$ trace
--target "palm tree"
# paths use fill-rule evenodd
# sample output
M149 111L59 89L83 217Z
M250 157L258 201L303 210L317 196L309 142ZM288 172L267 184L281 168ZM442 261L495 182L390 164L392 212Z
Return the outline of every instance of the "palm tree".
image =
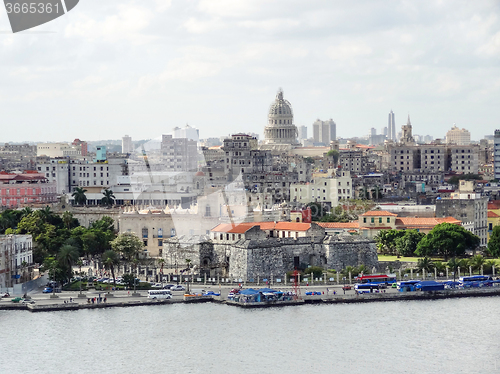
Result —
M72 197L74 197L74 201L76 205L83 205L86 203L87 199L86 195L85 194L87 191L88 190L78 187L77 186L72 194Z
M116 252L112 250L108 250L103 253L102 257L102 261L105 266L105 268L111 271L112 276L115 288L116 288L116 281L115 277L114 270L115 265L118 265L120 260L119 258L119 254Z
M71 225L73 221L73 216L71 212L67 211L65 211L62 216L62 220L66 228L69 229L71 228Z
M109 189L105 189L103 192L104 197L101 200L101 204L103 205L112 206L114 203L115 196L113 195L113 191Z
M163 258L159 258L161 259L158 259L158 263L160 266L160 282L163 283L163 269L165 264L165 260Z
M71 276L72 269L72 265L78 260L79 253L77 248L71 245L66 244L61 247L57 256L59 262L61 266L66 268L67 271L66 276L69 279Z
M30 215L33 211L34 210L29 207L26 207L21 210L21 216L24 217Z
M485 264L486 260L482 255L475 255L470 261L470 266L472 266L473 270L477 270L478 272L482 269L480 268Z
M496 266L496 261L494 260L487 260L484 265L484 272L487 274L492 274L493 272L493 266L497 267Z
M434 265L432 261L429 257L425 257L417 260L417 268L423 272L425 271L425 274L429 273L432 269L433 269Z

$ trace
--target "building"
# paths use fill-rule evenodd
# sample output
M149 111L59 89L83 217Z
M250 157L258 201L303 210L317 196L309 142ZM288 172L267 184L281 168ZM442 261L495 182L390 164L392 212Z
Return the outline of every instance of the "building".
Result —
M126 135L123 137L122 138L122 153L127 154L129 154L133 152L133 146L132 139L130 136Z
M50 181L42 174L35 172L30 172L19 174L0 172L0 190L1 206L13 209L36 204L50 204L56 202L57 194L57 190L56 183Z
M387 131L387 138L395 142L397 141L396 127L395 124L395 116L392 110L391 111L389 114L388 124Z
M459 183L459 190L452 193L449 198L438 198L436 201L436 217L446 217L451 216L461 221L464 226L473 222L473 227L472 232L481 239L480 246L487 246L487 206L488 198L474 192L474 182L461 180Z
M447 132L446 137L446 144L465 145L469 145L470 143L470 132L464 128L460 129L454 124L452 128Z
M494 135L494 140L493 138L494 144L494 178L498 180L500 180L500 130L496 129Z
M70 156L73 157L77 157L82 156L82 147L67 143L38 143L37 146L37 157L43 156L48 157L66 157Z
M290 202L295 203L306 204L310 202L316 202L326 204L330 207L335 207L339 205L339 201L343 200L352 199L354 195L352 185L352 179L349 171L345 171L341 170L337 171L331 169L326 173L313 175L313 180L309 183L298 183L290 185Z
M32 249L32 235L0 235L0 288L12 288L15 284L24 282L32 279L32 273L34 265Z
M306 126L303 125L298 127L298 136L299 140L302 140L307 139L307 126Z
M313 124L313 137L315 146L321 144L325 146L329 145L331 141L336 141L336 126L335 122L331 119L324 121L317 119Z
M87 142L81 140L77 138L72 142L72 146L76 148L77 150L79 147L81 155L85 157L86 156L88 155L88 146Z
M297 140L298 132L296 127L293 122L293 111L290 102L284 99L282 90L280 89L277 94L275 100L270 106L268 114L268 122L264 130L265 137L264 142L265 145L291 145L296 146L298 145Z
M339 270L348 266L357 266L364 264L370 268L378 266L378 262L375 243L369 240L349 236L345 237L331 236L326 234L324 229L314 223L274 222L254 222L237 224L221 224L212 229L207 240L192 245L186 244L187 251L183 252L182 259L188 258L191 262L201 273L211 277L219 275L232 278L253 281L259 279L284 278L286 273L294 269L304 269L310 266L320 266L326 269L335 269ZM169 240L164 243L163 257L167 266L176 266L172 262L179 257L177 253L182 241Z
M449 223L461 225L461 221L452 217L398 217L398 214L382 210L372 210L360 215L358 222L360 235L367 238L373 238L382 230L392 229L399 230L406 230L415 229L426 234L432 230L437 225L443 223Z
M197 146L197 141L186 138L176 138L171 135L163 135L162 138L160 153L161 151L161 166L163 171L173 171L177 172L184 171L197 171L199 156Z

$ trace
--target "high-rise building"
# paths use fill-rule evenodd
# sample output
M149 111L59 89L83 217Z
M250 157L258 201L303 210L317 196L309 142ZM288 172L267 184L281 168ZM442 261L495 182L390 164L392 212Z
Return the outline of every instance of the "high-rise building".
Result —
M386 126L387 127L383 127L382 132L383 135L387 136L388 134L388 127Z
M469 145L470 143L470 132L464 128L460 129L454 124L451 130L448 131L446 137L446 143L448 144L465 145Z
M494 178L498 180L500 180L500 129L496 129L494 135Z
M307 126L306 126L303 125L298 127L299 135L299 139L307 139Z
M392 110L391 111L389 114L388 125L388 131L387 136L388 134L388 139L393 141L397 141L396 127L395 124L395 116Z
M335 122L331 119L324 121L317 119L313 124L313 133L314 143L321 143L327 146L331 143L329 142L336 140L336 126Z
M123 137L122 138L122 153L128 154L133 152L132 138L130 136L126 135Z

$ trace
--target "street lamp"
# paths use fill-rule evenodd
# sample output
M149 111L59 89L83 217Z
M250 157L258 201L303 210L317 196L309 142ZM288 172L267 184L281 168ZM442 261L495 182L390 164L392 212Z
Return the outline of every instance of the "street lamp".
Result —
M345 296L345 290L346 286L345 288L346 277L343 277L343 282L344 286L343 287L343 292Z
M453 279L453 288L455 288L455 271L452 271Z

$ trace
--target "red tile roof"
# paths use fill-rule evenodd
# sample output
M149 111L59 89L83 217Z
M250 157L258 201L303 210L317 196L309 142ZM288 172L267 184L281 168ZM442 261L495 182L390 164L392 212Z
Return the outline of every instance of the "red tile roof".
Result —
M500 217L499 215L494 212L490 211L487 212L487 217L490 218L496 218Z
M361 215L364 216L396 216L398 215L387 211L379 210L371 210L373 211L369 211Z
M461 221L456 219L452 217L432 217L428 218L424 217L398 217L396 220L396 228L418 228L429 227L431 228L441 223L450 223L460 225Z
M244 233L256 226L260 226L260 230L269 230L292 231L306 231L310 229L311 225L310 223L290 222L272 222L248 222L237 224L220 224L211 230L214 232L237 233Z

